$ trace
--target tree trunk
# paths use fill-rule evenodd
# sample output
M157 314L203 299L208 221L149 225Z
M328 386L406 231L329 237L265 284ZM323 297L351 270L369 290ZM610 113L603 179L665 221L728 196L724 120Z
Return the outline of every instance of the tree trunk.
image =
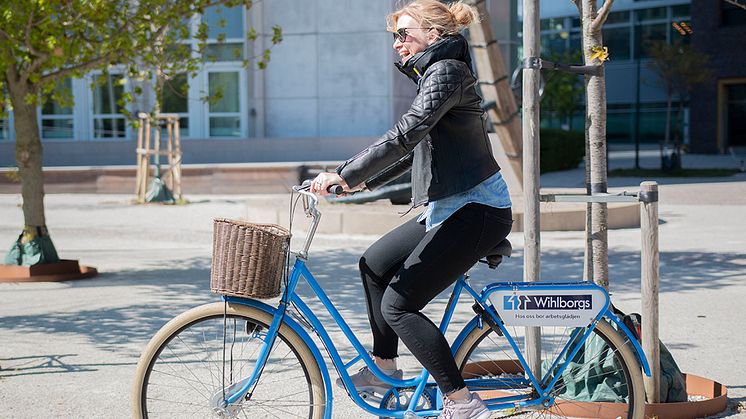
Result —
M591 166L590 175L591 191L594 195L607 193L606 128L606 99L605 76L603 72L598 76L586 76L586 88L587 102L586 123L590 152L590 162ZM608 211L606 203L591 203L591 236L592 258L592 272L594 282L608 289L608 242L607 238L608 220ZM602 64L591 62L592 53L591 48L595 46L603 46L601 25L594 26L594 21L597 16L598 9L596 0L581 0L581 20L583 24L583 52L586 65Z
M27 98L32 99L37 93L26 78L17 76L15 68L10 67L5 75L6 84L12 105L15 119L16 147L16 162L22 184L22 208L24 216L24 225L22 237L11 249L5 258L4 263L26 266L59 262L59 258L46 227L44 205L44 187L42 167L42 148L37 117L37 108L35 99L27 102Z
M40 139L36 103L26 103L27 95L34 93L27 82L19 81L15 77L6 77L9 95L13 108L16 139L16 162L22 182L23 213L26 228L45 227L44 194L44 187L42 167L42 147Z

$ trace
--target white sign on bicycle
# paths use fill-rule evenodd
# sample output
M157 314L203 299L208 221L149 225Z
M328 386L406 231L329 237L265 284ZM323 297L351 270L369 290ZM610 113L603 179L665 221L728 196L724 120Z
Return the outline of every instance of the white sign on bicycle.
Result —
M534 290L498 290L490 294L490 300L505 324L509 326L559 326L578 327L588 325L604 308L607 299L602 292L596 289L588 288L584 289Z

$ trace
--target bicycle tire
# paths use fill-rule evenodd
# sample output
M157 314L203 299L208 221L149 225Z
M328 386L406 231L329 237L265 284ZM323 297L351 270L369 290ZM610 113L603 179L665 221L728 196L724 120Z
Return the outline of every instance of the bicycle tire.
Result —
M198 414L202 417L214 416L215 396L222 400L223 386L228 386L251 373L263 338L261 331L265 332L272 320L272 314L260 309L243 305L218 302L196 307L181 314L164 325L150 341L140 358L134 380L132 402L133 418L184 417ZM236 417L300 417L314 419L323 418L325 406L325 388L320 368L312 352L300 336L288 324L283 324L260 378L249 400L243 400L230 409ZM225 358L235 361L235 368L242 368L229 378L228 366L223 374L223 324L224 309L227 315L228 341L225 346ZM241 346L238 358L236 345ZM247 347L251 352L245 354Z
M593 332L607 344L609 349L599 350L599 354L608 353L612 358L605 358L601 361L595 356L590 356L582 351L573 359L577 368L568 368L565 373L579 372L580 379L572 380L563 375L553 392L558 402L547 408L519 411L513 408L503 412L504 417L550 417L554 418L569 417L615 418L624 416L626 410L626 418L635 419L644 418L645 394L641 370L638 360L627 342L628 338L617 331L604 318L596 326ZM499 336L485 323L482 329L475 325L455 352L455 359L465 379L473 378L502 377L523 380L523 370L506 338ZM593 382L617 382L619 388L627 387L626 406L621 403L591 403L580 402L572 396L562 395L560 391L566 391L568 385L582 389L584 385L589 388L583 374L587 374L595 364L594 373L604 370L592 378ZM524 383L508 389L502 386L500 395L536 394L532 384L528 384ZM541 328L542 344L551 335L547 332L551 327ZM607 369L611 364L620 366L614 371ZM542 346L542 360L553 359L546 356ZM516 340L517 347L522 348L522 343ZM560 352L555 349L554 359ZM582 371L586 365L590 369ZM608 374L617 374L616 378ZM489 398L489 394L482 397Z

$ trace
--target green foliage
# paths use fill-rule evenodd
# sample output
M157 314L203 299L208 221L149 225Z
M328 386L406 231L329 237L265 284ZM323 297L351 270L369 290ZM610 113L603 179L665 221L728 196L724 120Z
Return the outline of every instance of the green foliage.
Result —
M192 36L195 42L183 42L190 38L191 21L194 16L203 14L207 8L219 6L226 8L238 6L251 7L252 0L95 0L24 0L4 3L0 18L0 70L2 81L8 84L24 84L28 90L27 102L38 103L48 100L64 100L70 95L56 87L62 80L73 77L80 77L94 70L108 71L114 66L127 69L126 73L133 80L160 77L166 82L178 74L195 74L203 64L202 58L208 41L208 27L203 21ZM247 65L255 59L259 68L265 68L270 55L263 50L260 56L244 61ZM280 27L274 27L272 35L273 46L281 41L282 33ZM218 44L225 40L225 34L217 33ZM256 39L256 33L253 29L248 32Z
M546 128L542 128L540 132L540 173L545 173L555 171L567 170L576 168L583 159L585 154L584 137L584 133L576 131L567 131L556 129Z
M556 114L563 118L570 118L583 102L583 96L585 92L582 77L574 74L562 71L551 71L547 70L544 74L547 79L541 104L542 117L546 117L550 114ZM581 52L578 51L573 53L567 52L563 54L554 54L549 57L549 61L567 64L574 64L583 62Z

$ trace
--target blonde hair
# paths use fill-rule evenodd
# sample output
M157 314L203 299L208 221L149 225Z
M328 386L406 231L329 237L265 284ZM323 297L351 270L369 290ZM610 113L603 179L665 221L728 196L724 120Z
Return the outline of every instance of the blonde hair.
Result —
M480 22L479 14L476 8L461 1L454 1L449 4L445 4L437 0L414 0L387 16L387 30L392 32L396 30L396 24L399 18L403 15L408 15L421 24L421 27L435 29L441 36L448 35L455 35L472 23Z

